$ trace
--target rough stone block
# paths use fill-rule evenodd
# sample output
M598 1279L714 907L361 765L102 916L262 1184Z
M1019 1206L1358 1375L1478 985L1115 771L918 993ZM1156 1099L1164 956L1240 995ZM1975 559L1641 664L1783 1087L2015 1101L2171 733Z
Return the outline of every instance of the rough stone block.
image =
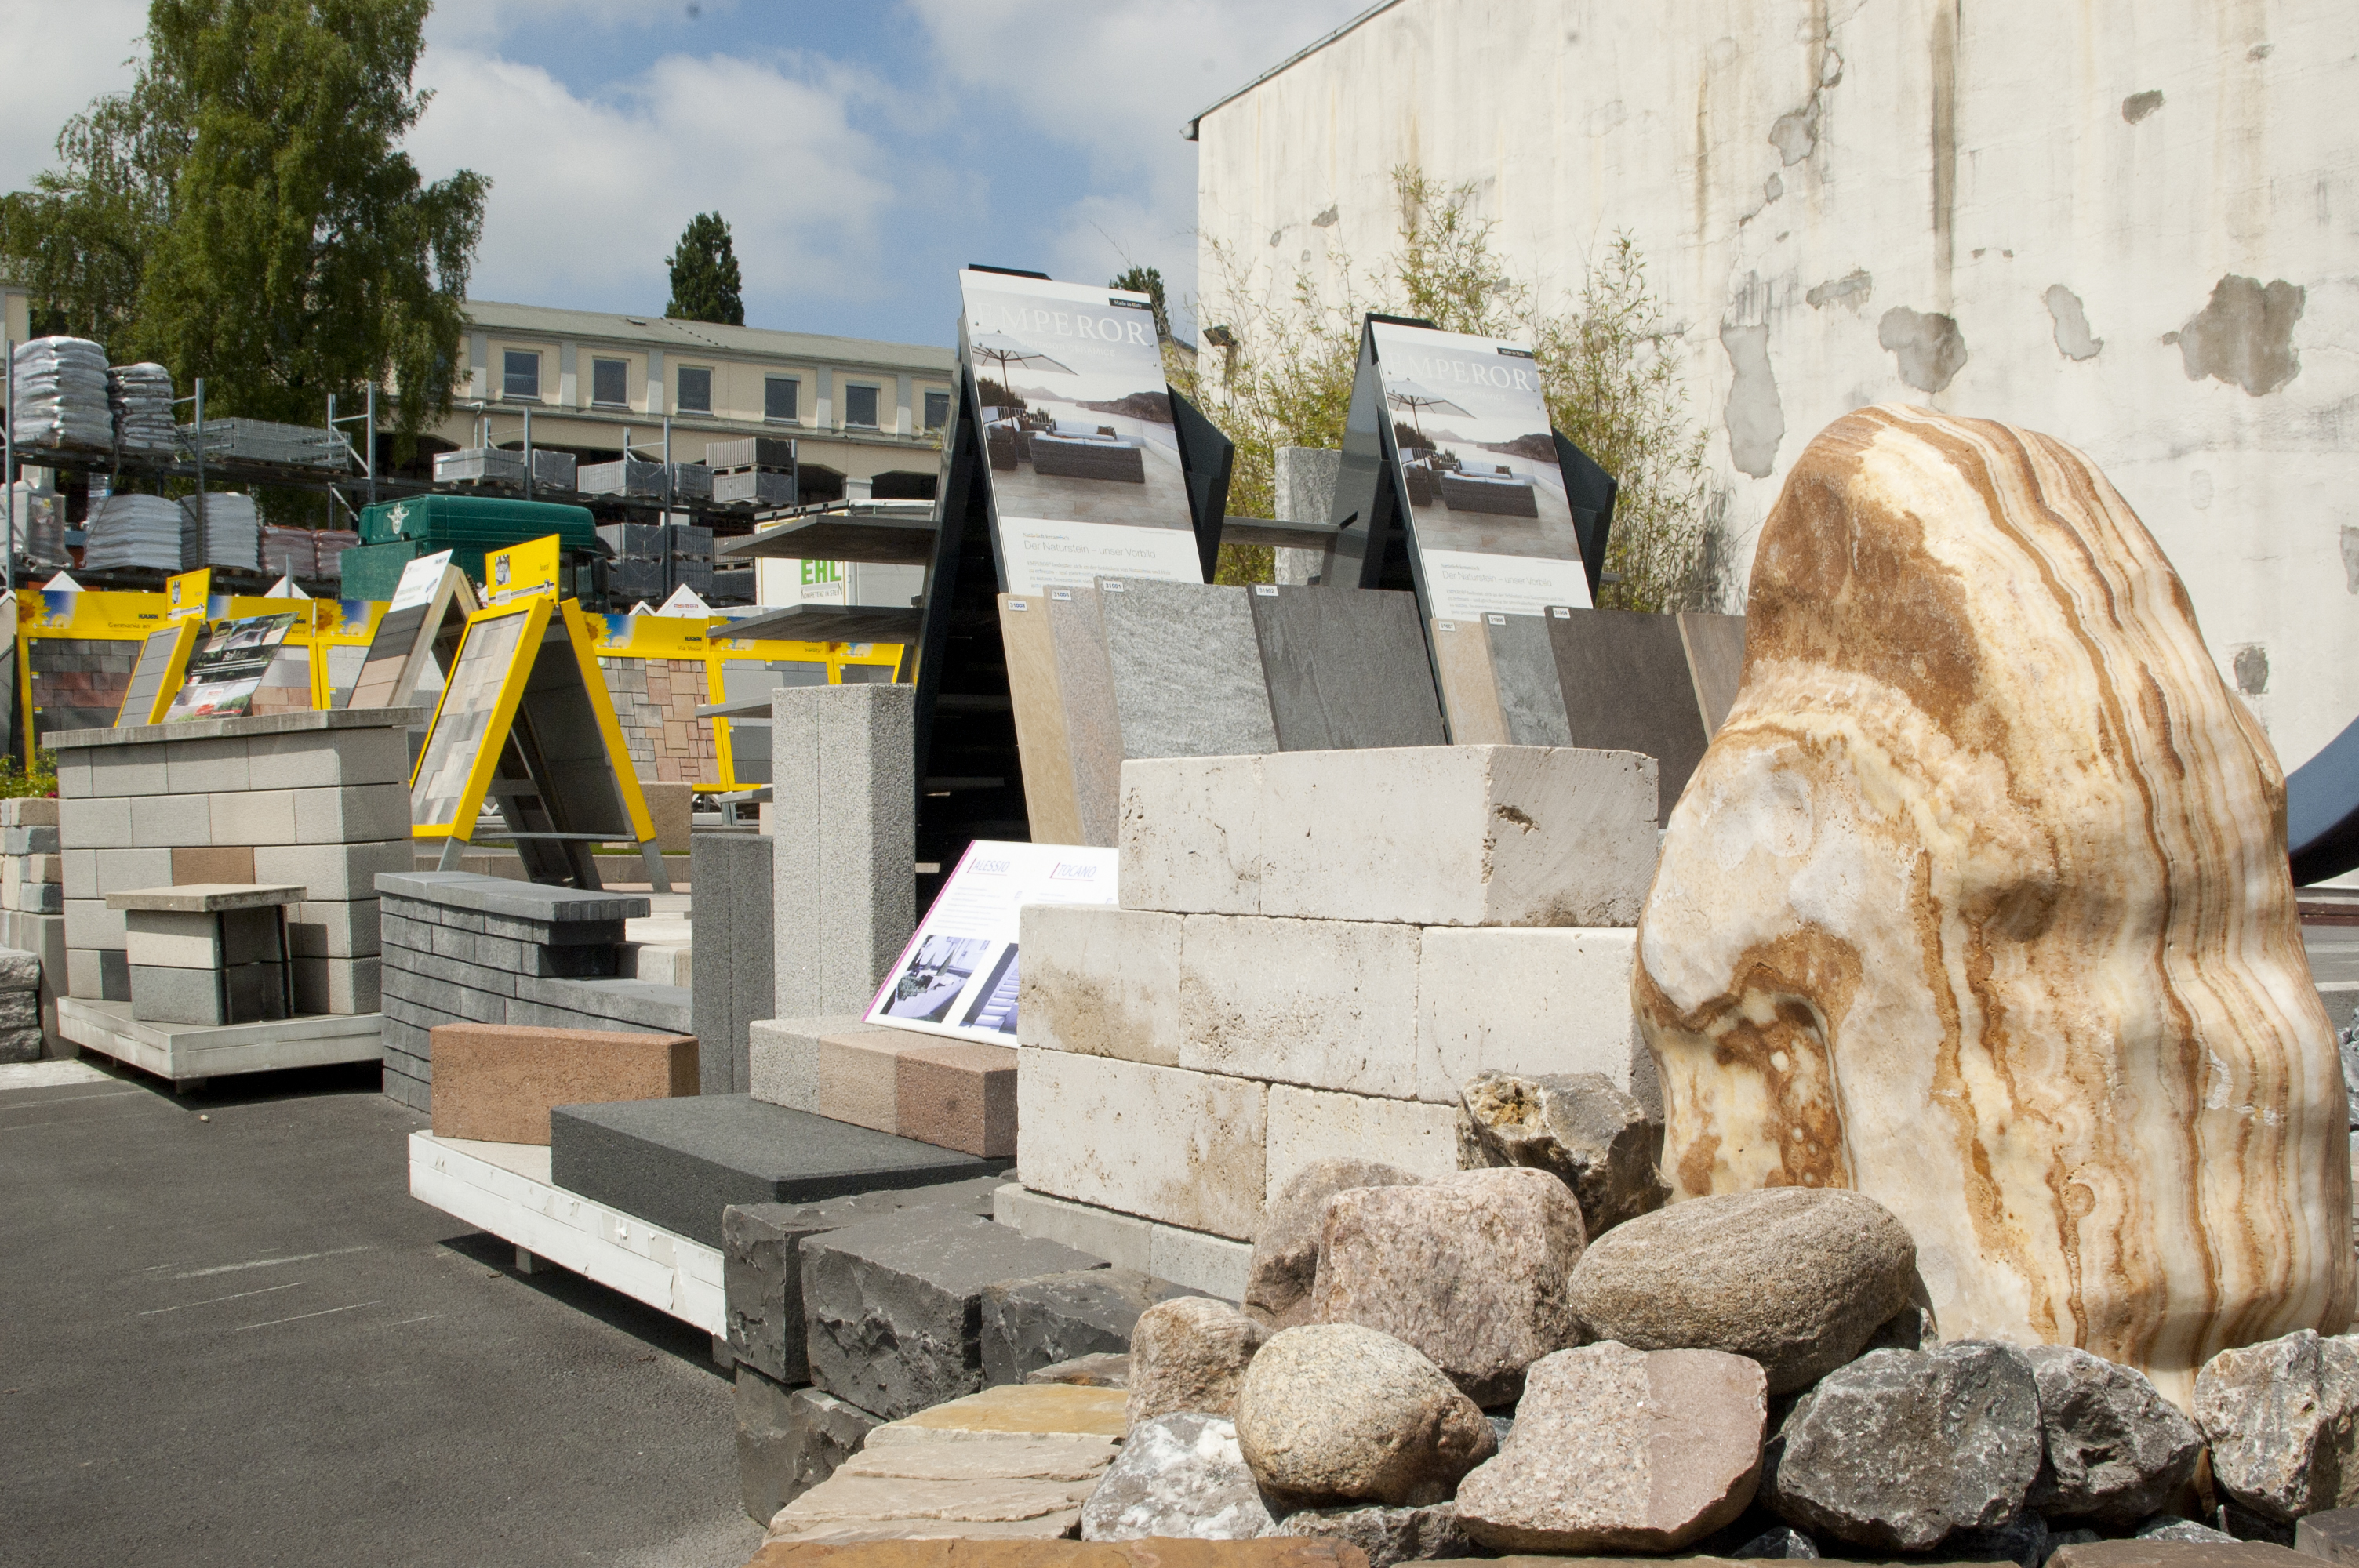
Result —
M1642 755L1557 748L1457 746L1291 753L1218 762L1224 777L1212 816L1201 815L1211 786L1198 775L1212 764L1192 759L1136 760L1124 765L1123 901L1125 907L1452 925L1634 925L1653 871L1657 834L1656 765ZM1256 849L1231 856L1227 879L1199 852L1203 840L1224 836ZM1251 788L1233 775L1250 773Z
M1184 918L1180 957L1179 1065L1194 1070L1405 1098L1418 1092L1419 930L1400 924L1205 914Z
M851 1226L805 1241L801 1249L810 1371L815 1386L890 1419L907 1416L984 1387L980 1331L981 1296L985 1286L1005 1281L1097 1267L1102 1260L976 1217L917 1210Z
M1114 1267L1148 1272L1151 1260L1152 1223L1137 1217L1030 1191L1012 1181L999 1185L994 1193L992 1218L1027 1235L1057 1242L1104 1259Z
M293 834L285 841L308 844L380 841L408 835L412 826L408 793L400 784L387 784L299 790L293 794Z
M245 739L230 737L167 742L165 749L166 786L169 793L183 795L246 791L253 786Z
M766 1526L777 1510L828 1477L847 1458L859 1450L878 1419L822 1391L809 1388L790 1388L742 1363L737 1370L734 1398L735 1433L742 1505L749 1516Z
M404 838L376 843L258 846L255 850L255 874L260 881L304 886L310 900L346 901L371 896L380 873L407 870L415 859L410 840Z
M552 1184L718 1248L722 1211L732 1204L815 1201L848 1194L929 1185L993 1173L995 1163L735 1095L566 1107L551 1111Z
M379 957L299 957L293 960L297 1011L308 1014L353 1015L376 1011L381 1008L382 968Z
M1425 1177L1445 1174L1457 1170L1455 1108L1448 1105L1274 1086L1269 1094L1266 1152L1267 1195L1272 1195L1296 1173L1317 1159L1351 1158L1386 1162ZM1250 1231L1222 1230L1221 1234L1249 1238Z
M61 798L60 803L60 844L69 849L97 849L127 846L133 843L131 800L125 797Z
M831 1036L846 1036L878 1031L878 1026L865 1024L855 1015L838 1015L821 1018L759 1020L748 1024L749 1055L749 1091L755 1099L819 1114L821 1041Z
M1180 1065L1181 916L1104 906L1035 903L1020 910L1018 1041L1025 1045L1171 1066Z
M1089 1355L1128 1352L1133 1325L1146 1309L1160 1300L1195 1292L1140 1271L1106 1266L986 1285L982 1293L981 1352L985 1384L1022 1383L1035 1369Z
M210 795L210 838L194 841L243 846L288 845L297 842L295 806L297 791L266 788Z
M255 881L252 845L201 846L174 848L168 851L168 881L174 885L200 882L227 882L252 883ZM134 851L142 855L152 851Z
M695 1039L688 1036L601 1031L542 1029L460 1023L433 1030L430 1053L439 1068L432 1106L434 1133L439 1137L547 1145L549 1141L549 1112L554 1106L657 1098L697 1093Z
M167 848L212 843L211 795L172 795L158 794L130 802L131 834L121 842L136 847Z
M1242 1079L1064 1053L1020 1048L1018 1082L1019 1159L1027 1188L1239 1239L1250 1237L1264 1202L1265 1085Z
M896 1063L896 1130L900 1136L986 1158L1013 1158L1017 1143L1016 1047L978 1043L938 1040L902 1053Z
M1419 1024L1417 1098L1453 1103L1464 1083L1489 1068L1524 1075L1599 1072L1627 1092L1636 1054L1645 1049L1628 1000L1637 935L1633 928L1428 928L1421 935L1417 981Z

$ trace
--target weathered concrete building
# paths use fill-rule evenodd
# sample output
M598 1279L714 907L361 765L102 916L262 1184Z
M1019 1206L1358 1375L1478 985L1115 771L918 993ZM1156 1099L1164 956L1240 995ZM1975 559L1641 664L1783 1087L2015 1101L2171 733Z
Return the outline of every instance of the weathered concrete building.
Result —
M1832 417L1871 401L1903 400L2033 426L2082 446L2119 486L2185 577L2211 648L2294 767L2359 714L2359 12L2332 0L1675 0L1636 8L1582 0L1390 0L1199 116L1204 319L1220 321L1218 245L1245 266L1245 287L1277 298L1303 273L1331 288L1343 257L1364 271L1397 240L1392 169L1412 164L1446 185L1470 183L1510 267L1560 299L1620 230L1635 236L1679 330L1691 410L1710 426L1743 561L1796 453Z

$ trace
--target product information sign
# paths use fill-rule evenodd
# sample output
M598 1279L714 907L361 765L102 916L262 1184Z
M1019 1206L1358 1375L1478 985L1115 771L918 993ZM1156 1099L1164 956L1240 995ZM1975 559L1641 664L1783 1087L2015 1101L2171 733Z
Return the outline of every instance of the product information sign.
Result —
M210 600L210 568L170 577L166 579L167 618L171 619L205 615Z
M864 1016L869 1022L990 1044L1013 1044L1016 1037L1018 912L1025 903L1114 904L1118 854L1114 849L975 840L969 845Z
M342 693L341 706L366 708L405 705L414 693L438 643L454 642L466 616L477 608L467 578L449 566L451 553L446 550L413 560L405 567L393 597L374 631L355 677Z
M253 712L255 697L299 619L295 611L216 622L188 659L185 677L164 719L168 721L243 716Z
M1512 342L1375 319L1368 324L1413 559L1430 617L1471 619L1488 612L1538 615L1550 604L1588 608L1592 601L1579 538L1533 353Z
M969 269L962 272L961 349L977 395L980 425L974 435L987 474L1001 582L1007 592L1038 593L1052 584L1086 584L1099 575L1201 582L1202 572L1151 302L1146 295Z
M559 536L552 535L486 555L486 603L498 604L536 594L556 592L559 583L560 551Z

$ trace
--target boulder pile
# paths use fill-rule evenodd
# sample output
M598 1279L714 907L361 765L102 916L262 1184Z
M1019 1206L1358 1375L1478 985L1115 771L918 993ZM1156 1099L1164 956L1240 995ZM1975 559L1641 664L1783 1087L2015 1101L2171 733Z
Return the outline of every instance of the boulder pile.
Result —
M2138 1370L2074 1347L1940 1339L1908 1228L1875 1199L1845 1189L1777 1188L1654 1206L1641 1179L1577 1186L1611 1165L1541 1135L1490 1146L1554 1152L1429 1179L1362 1160L1320 1162L1280 1186L1266 1206L1243 1307L1195 1296L1157 1303L1136 1323L1124 1449L1081 1514L1084 1541L1328 1536L1361 1548L1373 1564L1498 1553L1705 1552L1732 1559L1907 1553L2039 1565L2061 1547L2110 1539L2291 1543L2298 1520L2359 1501L2359 1339L2304 1332L2217 1355L2195 1380L2191 1416ZM1620 1095L1607 1083L1540 1087L1488 1075L1467 1087L1468 1122L1507 1107L1521 1128L1592 1125L1591 1151L1614 1147Z

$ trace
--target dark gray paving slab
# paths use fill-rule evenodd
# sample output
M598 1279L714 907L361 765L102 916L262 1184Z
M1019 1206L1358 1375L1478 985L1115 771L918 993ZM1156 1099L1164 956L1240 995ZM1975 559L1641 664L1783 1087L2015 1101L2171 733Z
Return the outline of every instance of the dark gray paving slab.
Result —
M1566 693L1561 687L1546 617L1510 614L1485 617L1495 685L1511 744L1557 747L1574 744L1566 710Z
M1745 627L1744 616L1688 612L1678 617L1696 695L1707 734L1715 733L1732 707L1742 682Z
M1545 621L1552 640L1571 730L1570 744L1584 748L1634 751L1658 759L1659 817L1666 820L1705 750L1707 739L1677 617L1630 611L1573 609L1563 618L1552 614Z
M522 920L551 922L610 921L646 917L652 906L647 896L560 888L462 871L378 872L376 881L379 894Z
M1125 759L1270 753L1278 747L1246 588L1124 579L1121 590L1109 586L1117 579L1100 579L1098 599Z
M735 1094L564 1107L551 1112L552 1180L556 1185L716 1248L723 1246L723 1211L732 1204L808 1203L860 1193L936 1184L1002 1172L1007 1162L986 1161Z
M717 923L710 914L704 923L712 938L696 947L695 962L701 966L705 953L719 947L732 949L729 1060L733 1092L750 1089L749 1026L752 1022L777 1016L775 989L776 940L773 838L763 835L739 835L724 919ZM722 912L710 903L705 907L719 915Z
M1412 593L1257 584L1249 598L1278 748L1287 751L1440 745L1445 740L1440 701Z

